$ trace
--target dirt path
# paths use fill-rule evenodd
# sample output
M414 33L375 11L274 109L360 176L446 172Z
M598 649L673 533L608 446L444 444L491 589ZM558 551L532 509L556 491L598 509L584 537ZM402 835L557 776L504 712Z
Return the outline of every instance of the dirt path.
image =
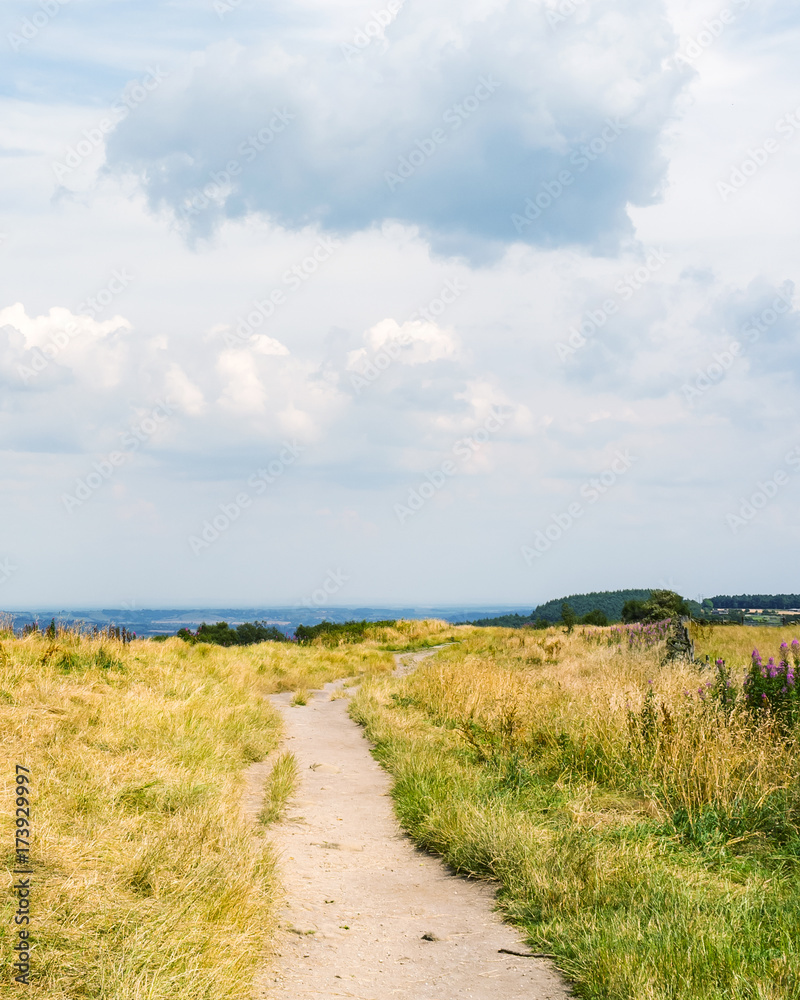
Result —
M493 912L494 892L488 885L455 877L436 859L417 850L399 828L389 797L391 778L373 759L361 729L347 716L348 699L330 700L330 693L342 684L329 684L303 707L289 707L290 694L272 698L284 713L287 737L285 747L296 755L302 780L286 821L270 830L278 847L287 899L282 911L273 969L264 971L256 985L255 996L272 1000L314 1000L345 997L360 1000L501 1000L563 1000L570 995L548 961L503 954L502 950L529 953L523 940ZM257 808L257 787L264 775L254 770L247 803L252 811ZM412 668L426 653L398 656L398 674Z

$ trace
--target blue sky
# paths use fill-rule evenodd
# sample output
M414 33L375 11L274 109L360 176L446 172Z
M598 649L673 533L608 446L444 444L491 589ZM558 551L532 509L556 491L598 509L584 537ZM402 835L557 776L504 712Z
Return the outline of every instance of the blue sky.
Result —
M566 592L666 585L693 597L722 593L796 591L800 441L797 411L800 117L797 10L786 1L504 0L268 3L230 0L8 0L0 13L0 258L0 425L4 516L0 542L0 606L185 606L327 604L538 602Z

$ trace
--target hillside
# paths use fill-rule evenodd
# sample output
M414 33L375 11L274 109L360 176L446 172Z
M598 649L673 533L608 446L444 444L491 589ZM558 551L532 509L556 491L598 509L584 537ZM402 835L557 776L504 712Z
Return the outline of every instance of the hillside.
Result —
M626 601L634 599L644 601L650 597L651 590L635 590L631 589L607 592L595 592L573 595L552 600L536 607L528 616L516 614L505 615L498 617L475 620L471 623L478 626L491 626L521 628L541 618L555 624L561 619L561 609L564 602L569 603L579 618L596 609L603 611L610 622L621 619L622 608Z
M564 602L568 602L579 618L593 610L598 609L604 612L610 622L621 619L622 608L626 601L631 600L647 601L652 591L648 589L632 589L606 592L596 592L573 595L552 600L537 607L534 613L534 618L542 618L555 623L561 619L561 609Z
M468 623L476 626L483 627L488 626L514 628L521 628L534 622L537 616L534 612L529 615L509 614L497 617L478 619Z
M628 600L646 601L651 597L652 589L627 589L623 590L575 594L551 600L534 608L529 615L509 614L497 617L474 620L470 624L483 627L488 626L521 628L540 620L555 624L561 620L561 610L564 603L569 603L579 619L595 609L602 611L610 622L621 620L623 606ZM702 616L703 608L696 601L687 600L693 616Z

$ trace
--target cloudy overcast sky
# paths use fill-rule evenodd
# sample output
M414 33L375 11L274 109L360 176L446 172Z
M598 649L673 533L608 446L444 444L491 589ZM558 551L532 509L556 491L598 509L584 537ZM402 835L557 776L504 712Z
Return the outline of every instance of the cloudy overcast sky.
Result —
M800 14L790 0L393 0L5 0L0 11L0 374L3 519L0 540L0 606L136 606L537 602L575 591L663 585L688 594L798 591L800 424L797 419L799 310Z

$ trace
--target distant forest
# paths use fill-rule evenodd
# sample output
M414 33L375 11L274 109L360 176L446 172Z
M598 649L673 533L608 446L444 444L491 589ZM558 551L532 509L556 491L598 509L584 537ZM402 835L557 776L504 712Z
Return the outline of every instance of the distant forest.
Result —
M781 594L779 595L752 595L718 596L710 598L714 608L725 609L741 609L754 608L775 610L796 609L800 608L800 594Z
M562 604L568 603L579 620L593 610L601 610L610 622L621 620L623 605L629 600L646 601L651 597L652 590L620 590L571 595L553 600L534 608L529 615L513 614L477 620L471 623L480 626L494 626L516 628L545 623L555 624L561 620ZM711 606L717 609L738 609L757 608L775 610L800 609L800 594L783 594L779 595L740 595L732 596L720 595L703 601L703 605L691 600L687 601L693 616L700 618L708 614Z
M496 618L478 620L472 623L479 626L489 625L516 628L520 628L540 620L555 624L561 620L562 603L568 603L579 619L590 612L596 610L602 611L610 622L621 620L623 606L628 600L647 601L653 592L649 589L634 589L572 595L550 601L537 607L527 616L517 614L501 616Z

